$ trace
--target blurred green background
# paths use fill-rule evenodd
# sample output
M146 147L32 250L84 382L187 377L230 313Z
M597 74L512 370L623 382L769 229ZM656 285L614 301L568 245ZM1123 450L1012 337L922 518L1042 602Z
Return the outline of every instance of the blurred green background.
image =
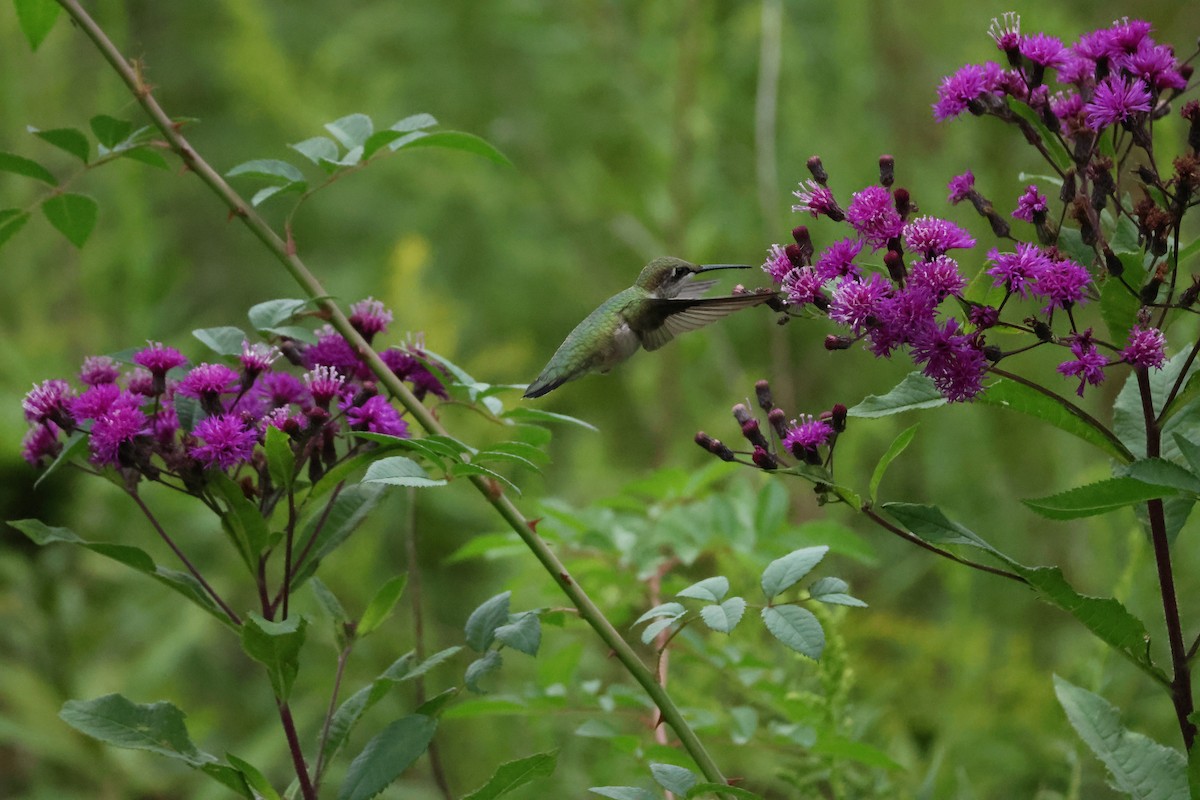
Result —
M299 253L331 292L348 303L372 294L395 310L394 340L411 331L484 382L529 382L571 327L656 255L755 264L797 224L810 224L818 247L844 234L789 211L806 159L819 153L840 198L876 179L879 154L895 155L897 177L924 212L949 216L978 235L977 260L995 243L966 206L947 209L945 181L969 167L998 208L1010 208L1023 185L1018 173L1041 171L1033 151L992 119L935 124L929 112L938 80L965 62L999 58L985 29L1002 11L1021 11L1024 31L1047 31L1067 41L1129 13L1154 22L1156 37L1188 53L1200 28L1200 5L1172 0L1138 3L782 2L360 2L236 0L191 4L98 1L93 12L127 55L140 59L167 113L199 120L186 131L197 150L222 171L251 158L301 159L287 148L344 114L367 112L382 127L417 111L488 139L514 162L511 171L459 152L422 150L391 158L316 195L294 222ZM814 501L806 486L789 482L791 524L832 517L855 529L875 550L872 564L830 557L870 608L837 621L853 668L856 735L904 766L879 776L872 791L891 797L1056 797L1081 784L1082 797L1107 797L1101 768L1081 751L1054 700L1049 674L1056 671L1122 705L1131 726L1176 745L1171 708L1133 669L1109 659L1078 627L1004 582L956 569ZM250 304L300 292L194 177L126 162L80 177L72 187L100 200L97 232L78 252L37 218L0 252L7 297L0 327L0 519L38 517L96 539L145 543L150 530L111 485L64 474L33 490L34 473L20 459L21 397L33 381L74 374L83 357L159 339L203 359L191 329L241 323ZM0 534L0 795L22 797L219 797L192 775L142 754L106 751L72 732L55 717L64 699L121 691L141 703L168 698L185 708L198 742L285 767L267 692L233 642L194 609L180 608L158 587L62 547L37 551L8 529ZM864 351L825 352L825 326L748 311L605 375L570 384L534 404L592 421L601 431L558 430L544 474L520 476L529 508L547 497L586 507L665 466L697 471L710 461L690 440L697 429L737 439L728 409L767 376L785 409L812 413L889 389L910 365L874 363ZM919 418L920 434L884 484L884 498L935 501L1028 563L1061 563L1080 591L1118 595L1159 634L1152 568L1130 515L1090 525L1047 524L1013 503L1103 476L1108 465L1066 438L992 409L964 407L918 418L855 423L838 448L842 480L862 486L892 437ZM63 19L35 55L22 40L11 8L0 13L0 149L35 157L67 174L72 166L24 128L82 127L98 112L140 121L138 109L84 37ZM435 648L456 643L469 610L495 592L515 587L517 608L560 602L527 558L446 563L448 553L500 525L464 485L422 496L416 517ZM552 795L582 797L587 785L636 782L644 773L626 752L568 735L587 716L561 712L531 725L502 714L443 724L443 742L455 790L470 791L499 763L562 743L564 754ZM399 535L408 502L398 495L328 566L326 583L360 610L376 585L407 566ZM547 634L547 653L581 652L577 679L618 677L580 625ZM222 550L202 550L215 522L161 497L166 518L221 574ZM395 621L390 640L366 644L352 672L361 683L412 645L406 620ZM651 603L597 568L598 599L627 623ZM305 673L314 694L300 721L313 725L325 701L333 650L316 643ZM469 411L444 405L441 418L468 441L497 435ZM41 187L0 174L0 206L31 205ZM1195 613L1197 556L1179 548L1183 614ZM764 91L762 64L776 61L762 23L778 14L778 91ZM695 669L688 693L701 706L722 682L715 669ZM766 768L717 732L718 757L745 770ZM802 675L813 668L762 640L756 653ZM516 663L504 686L537 681L536 670ZM794 547L784 536L763 550L758 567ZM420 766L403 796L431 797ZM287 199L265 208L279 223ZM1090 399L1102 409L1117 385ZM1050 364L1029 365L1053 383ZM524 797L552 796L543 783Z

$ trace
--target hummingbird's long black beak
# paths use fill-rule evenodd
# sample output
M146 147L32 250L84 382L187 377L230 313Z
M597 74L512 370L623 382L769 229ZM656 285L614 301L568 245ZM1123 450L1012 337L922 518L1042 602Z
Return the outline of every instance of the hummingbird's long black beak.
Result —
M701 265L696 271L697 273L715 270L726 269L746 269L751 268L750 265L730 264L713 264L709 265Z

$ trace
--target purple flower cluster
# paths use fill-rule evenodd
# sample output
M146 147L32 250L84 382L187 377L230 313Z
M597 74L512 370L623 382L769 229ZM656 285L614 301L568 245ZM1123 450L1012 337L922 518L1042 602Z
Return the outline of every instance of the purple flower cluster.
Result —
M97 468L117 468L129 480L164 480L191 492L204 485L204 470L236 472L245 468L266 474L260 447L269 426L287 433L299 466L306 463L313 480L363 442L352 434L358 431L408 436L408 425L398 410L379 390L347 341L331 329L323 329L312 346L289 340L289 356L309 367L300 378L280 367L278 347L246 343L233 365L219 362L190 366L180 351L154 341L132 355L131 364L121 365L108 356L87 357L81 370L79 390L60 378L43 381L26 394L22 409L31 427L23 443L23 456L33 466L42 466L62 453L68 436L86 436L90 462ZM383 351L384 361L420 395L447 396L445 387L426 365L429 361L415 345ZM353 306L356 329L381 334L392 315L378 301L367 300Z

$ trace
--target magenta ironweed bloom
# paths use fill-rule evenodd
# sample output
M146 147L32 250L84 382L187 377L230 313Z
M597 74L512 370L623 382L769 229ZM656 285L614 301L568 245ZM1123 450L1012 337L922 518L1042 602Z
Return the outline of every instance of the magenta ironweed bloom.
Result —
M82 383L89 386L94 386L106 383L115 383L120 374L120 370L116 363L109 356L90 356L85 358L79 377Z
M318 366L335 367L340 374L352 377L366 377L371 374L364 366L351 345L328 324L317 331L318 342L305 349L304 356L305 365L311 369Z
M36 424L27 432L22 441L22 456L27 463L36 468L40 466L43 459L50 460L56 457L62 448L58 441L59 428L53 422L47 422L43 424Z
M448 391L439 378L422 363L418 356L425 357L417 345L408 344L407 349L391 348L380 353L381 360L402 380L409 382L417 399L422 400L430 393L446 400L449 396Z
M332 399L338 396L342 389L345 379L333 366L316 366L304 376L304 381L314 401L319 407L326 408Z
M238 381L238 374L231 368L223 364L212 364L205 362L195 367L187 373L178 385L177 390L179 394L196 397L202 399L212 399L227 391L231 391Z
M983 389L982 380L987 368L987 360L973 336L959 332L957 320L950 318L941 326L934 326L912 343L911 352L914 362L923 365L923 373L932 380L944 397L951 402L972 401Z
M1105 377L1104 369L1109 363L1106 357L1099 352L1092 339L1092 329L1090 328L1072 338L1070 349L1076 358L1058 364L1057 371L1065 377L1078 377L1080 382L1075 394L1082 397L1086 383L1096 386L1102 383Z
M1000 19L993 18L988 29L988 34L996 44L997 48L1005 52L1016 49L1021 41L1020 30L1020 16L1015 12L1004 12Z
M860 334L869 327L876 317L877 307L882 300L893 293L893 286L878 273L872 273L868 278L860 280L848 278L842 281L834 291L829 308L829 316L833 321L852 328L854 334Z
M858 278L861 274L861 270L855 262L863 246L863 242L856 238L846 238L835 242L828 247L818 256L815 266L816 271L822 280L826 281L849 276Z
M146 431L148 421L145 414L137 406L126 403L116 403L113 407L94 421L89 437L89 446L92 453L91 460L96 464L102 466L120 466L120 446L132 442L134 438Z
M1151 105L1151 98L1144 82L1138 78L1130 79L1122 75L1111 75L1097 85L1090 102L1085 105L1086 120L1089 128L1099 131L1118 122L1128 120L1135 112L1149 112Z
M157 393L155 387L155 380L153 376L147 369L140 367L136 367L127 374L127 390L131 393L148 397L154 397Z
M1043 67L1058 69L1067 63L1067 51L1060 39L1044 33L1037 33L1030 35L1022 36L1018 48L1022 56Z
M194 427L193 434L205 444L192 446L189 450L189 454L200 461L207 468L218 468L224 470L249 461L258 438L257 432L246 425L240 415L223 414L204 418Z
M938 102L933 105L935 120L942 121L957 117L968 110L970 104L984 96L998 93L1004 78L1004 70L995 62L987 62L982 65L966 64L952 75L943 78L937 92Z
M920 254L927 260L931 260L952 249L969 249L975 245L975 239L960 227L950 221L930 216L916 219L903 227L903 237L909 250Z
M940 255L931 260L915 262L909 266L908 285L927 288L939 301L951 295L959 295L966 286L966 281L960 273L957 262L949 256Z
M767 273L775 283L781 283L788 272L792 270L794 266L791 262L782 246L774 243L770 248L768 256L762 267L763 271Z
M1023 297L1027 297L1034 283L1044 270L1050 267L1052 263L1039 246L1031 243L1018 242L1014 253L1002 253L994 248L988 253L988 259L994 262L994 266L985 271L994 278L994 287L1004 287L1008 291Z
M369 297L351 305L349 320L355 329L370 343L375 335L386 331L393 318L392 312L386 308L381 301Z
M814 267L803 267L794 269L786 275L782 284L782 288L786 296L786 303L797 307L817 302L818 298L822 296L821 291L825 282L818 274Z
M148 347L135 353L133 357L134 363L147 369L156 377L162 378L169 370L186 364L187 360L178 350L164 345L160 342L150 342Z
M1183 90L1188 83L1178 71L1178 63L1172 48L1164 45L1155 45L1143 42L1134 53L1114 58L1114 65L1143 80L1148 84L1160 90L1165 89Z
M1031 223L1035 221L1035 217L1045 214L1048 209L1047 198L1040 193L1037 186L1030 184L1018 199L1016 208L1012 213L1012 217Z
M869 186L853 195L846 216L851 225L867 244L875 250L885 247L890 239L899 236L905 224L894 206L893 199L890 191L882 186Z
M51 379L35 385L24 397L22 405L26 420L35 423L54 421L64 425L70 421L69 412L75 396L68 383L60 379Z
M401 437L407 437L408 427L397 411L384 396L376 395L367 399L362 405L348 409L346 413L351 428Z
M1130 330L1127 347L1120 352L1121 358L1136 367L1161 369L1165 361L1165 338L1161 330L1157 328L1137 325Z
M782 441L784 448L796 454L796 450L811 450L828 443L834 432L832 426L824 420L815 419L812 415L801 415L798 419L792 421Z
M823 214L838 222L846 218L831 191L826 187L813 180L806 181L808 189L804 189L805 184L801 184L801 188L792 193L802 202L797 205L793 205L792 210L796 212L809 212L815 218Z
M1048 313L1054 308L1066 308L1085 299L1084 290L1091 280L1089 272L1081 265L1069 259L1049 260L1049 264L1040 271L1032 288L1032 293L1049 301L1043 312Z
M1131 20L1124 16L1121 20L1115 21L1107 31L1107 55L1111 58L1136 52L1145 43L1150 43L1149 34L1152 29L1151 23L1143 20Z
M74 399L71 405L71 415L75 420L80 421L98 418L109 411L122 395L122 390L115 384L101 384L90 388Z
M910 283L905 289L881 300L875 307L875 323L868 333L870 351L877 357L889 357L894 350L929 335L936 326L936 310L938 299L928 287Z
M947 189L949 190L948 203L957 204L969 198L974 191L975 178L971 169L953 178L949 181Z
M239 359L244 371L251 379L269 369L271 365L280 355L279 348L262 343L252 343L243 340L242 349Z

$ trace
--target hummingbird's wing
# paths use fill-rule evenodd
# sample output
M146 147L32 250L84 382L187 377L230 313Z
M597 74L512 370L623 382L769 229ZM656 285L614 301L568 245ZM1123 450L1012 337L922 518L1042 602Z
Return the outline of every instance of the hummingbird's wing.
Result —
M705 292L717 283L716 279L704 280L696 280L694 278L684 283L673 299L696 299L702 297Z
M761 304L774 297L773 293L735 295L726 297L686 299L659 299L652 301L650 325L641 333L642 345L647 351L657 350L679 334L697 329L731 314L740 309Z

